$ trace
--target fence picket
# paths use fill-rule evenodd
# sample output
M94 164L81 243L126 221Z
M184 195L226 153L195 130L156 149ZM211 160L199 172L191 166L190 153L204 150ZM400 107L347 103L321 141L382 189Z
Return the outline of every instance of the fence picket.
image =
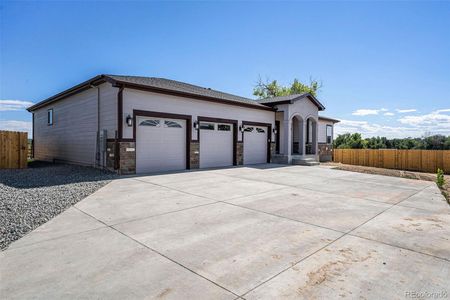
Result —
M450 150L407 150L385 149L334 149L334 162L355 165L393 169L436 173L438 168L442 169L446 174L450 174Z
M27 133L25 132L0 131L0 169L7 168L26 168L27 166L28 137Z

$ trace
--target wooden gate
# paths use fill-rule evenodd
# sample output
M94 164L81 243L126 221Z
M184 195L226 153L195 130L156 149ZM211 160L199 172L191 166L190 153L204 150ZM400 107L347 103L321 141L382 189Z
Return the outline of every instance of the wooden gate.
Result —
M0 131L0 169L27 168L28 150L28 140L26 132Z

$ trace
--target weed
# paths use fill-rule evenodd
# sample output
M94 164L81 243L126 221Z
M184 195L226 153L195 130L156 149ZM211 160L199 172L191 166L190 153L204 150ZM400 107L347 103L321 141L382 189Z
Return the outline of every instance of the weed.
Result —
M443 188L444 184L445 184L444 173L442 169L438 168L437 173L436 184L437 184L439 188Z

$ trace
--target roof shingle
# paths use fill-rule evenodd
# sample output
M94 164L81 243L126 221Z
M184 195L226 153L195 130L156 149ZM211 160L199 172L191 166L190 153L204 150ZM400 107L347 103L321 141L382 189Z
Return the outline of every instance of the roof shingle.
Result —
M260 107L267 107L260 104L256 101L251 99L227 93L186 83L181 82L167 79L163 78L151 77L129 76L115 75L104 75L118 82L125 83L135 84L148 87L191 94L201 96L224 100L231 101L253 105Z

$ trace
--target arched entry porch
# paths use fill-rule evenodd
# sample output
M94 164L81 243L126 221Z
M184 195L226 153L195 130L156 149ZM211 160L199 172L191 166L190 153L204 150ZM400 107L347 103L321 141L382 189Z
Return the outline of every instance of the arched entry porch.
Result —
M306 133L305 154L307 155L313 155L317 154L317 121L312 117L310 117L306 119Z
M304 123L303 118L299 115L294 115L291 120L292 128L292 139L291 154L294 155L303 155L305 152L304 146L305 142L304 135Z

